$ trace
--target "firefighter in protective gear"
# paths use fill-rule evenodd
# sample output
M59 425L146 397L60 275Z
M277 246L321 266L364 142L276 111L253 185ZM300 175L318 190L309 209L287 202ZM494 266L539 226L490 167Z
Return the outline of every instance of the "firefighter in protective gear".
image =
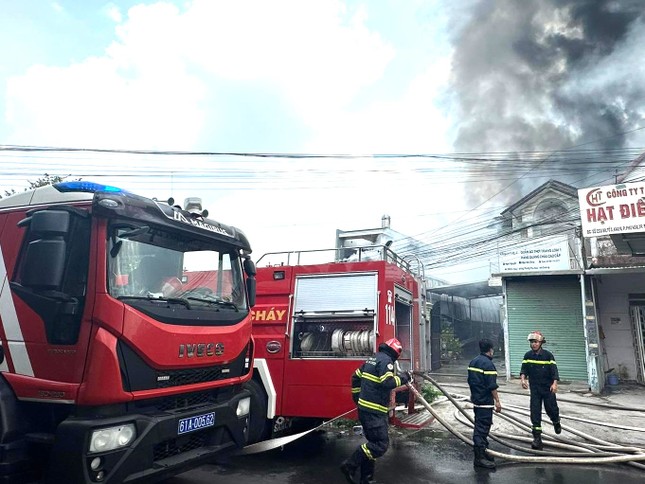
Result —
M532 349L524 355L520 372L521 384L524 389L530 388L530 411L532 427L532 432L534 439L531 445L533 449L541 450L543 446L541 438L542 429L541 424L542 405L553 424L556 435L561 433L561 426L556 395L558 387L559 375L556 362L552 353L542 347L547 341L540 331L532 331L527 338Z
M471 401L474 405L475 423L473 434L474 458L474 467L495 468L494 458L487 456L486 451L488 447L488 438L493 418L493 403L497 414L502 409L497 390L498 386L496 381L497 371L492 361L494 349L492 342L483 338L479 343L480 354L470 362L468 369L468 382L471 393Z
M354 484L358 483L365 484L373 483L375 460L385 454L389 446L388 427L389 404L391 391L397 387L406 384L409 380L408 374L403 372L395 373L394 364L402 352L402 345L398 339L393 338L379 345L378 351L374 356L367 359L364 364L355 371L351 378L352 390L352 395L358 407L358 414L367 442L358 447L354 453L346 460L342 464L340 468L347 481ZM360 481L355 480L355 475L360 469Z

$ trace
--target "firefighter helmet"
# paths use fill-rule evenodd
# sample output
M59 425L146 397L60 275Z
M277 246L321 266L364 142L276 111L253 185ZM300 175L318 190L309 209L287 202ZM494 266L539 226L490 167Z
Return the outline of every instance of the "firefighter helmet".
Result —
M399 340L396 338L391 338L385 342L386 345L391 348L395 352L397 356L400 356L402 352L403 347Z
M533 331L528 335L527 339L528 341L535 340L539 342L545 343L547 341L546 340L542 333L538 331Z

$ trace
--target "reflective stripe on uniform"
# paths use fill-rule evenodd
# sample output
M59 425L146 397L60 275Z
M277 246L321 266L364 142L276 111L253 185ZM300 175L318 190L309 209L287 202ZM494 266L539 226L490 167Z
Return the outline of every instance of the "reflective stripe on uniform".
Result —
M485 370L473 367L468 367L468 370L484 374L485 375L496 375L498 374L497 371L485 371Z
M359 407L363 407L367 409L375 410L383 413L387 413L389 410L389 408L385 406L372 402L367 401L359 397L358 404Z
M363 444L362 443L361 448L366 457L370 460L375 460L367 446L367 444Z
M556 364L556 361L554 360L543 361L539 360L523 360L522 363L523 364L527 363L532 364L539 364L543 365L552 364Z
M374 375L367 373L363 373L361 377L364 379L377 383L379 383L381 382L380 378Z
M395 376L393 372L388 372L384 373L380 378L375 375L366 372L361 374L361 377L367 380L377 383L381 383L387 379L388 378L393 377ZM400 384L400 378L399 380L399 386Z

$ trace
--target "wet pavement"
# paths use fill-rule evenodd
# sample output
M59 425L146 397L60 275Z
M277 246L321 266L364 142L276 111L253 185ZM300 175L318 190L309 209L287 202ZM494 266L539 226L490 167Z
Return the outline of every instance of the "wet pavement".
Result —
M607 386L602 394L592 394L585 382L560 381L557 397L563 429L562 438L578 441L586 441L588 436L621 445L645 448L645 386L634 382L622 382L617 385ZM528 416L530 396L529 391L522 389L518 379L498 378L500 398L504 413L521 419L528 424L530 420ZM463 376L466 372L467 362L461 365L441 368L446 373L438 372L430 376L453 396L469 397L469 389ZM495 417L491 432L518 434L518 427L502 418ZM433 404L434 408L451 424L458 425L453 404ZM542 422L546 439L555 438L549 419L543 414ZM470 431L462 426L461 430L465 433ZM577 435L569 430L581 433Z
M423 430L391 429L391 445L386 455L378 461L376 478L379 484L406 483L468 484L473 483L515 484L520 482L570 484L645 483L645 471L625 464L552 464L518 463L497 459L498 468L494 471L473 468L471 447L460 441L436 421ZM350 431L327 426L325 431L311 434L280 449L259 454L233 457L224 462L209 464L167 480L164 484L251 484L273 482L292 484L344 484L345 480L338 470L339 465L364 439ZM556 437L546 415L543 420L545 442L559 440L588 443L591 438L625 446L633 446L645 450L645 386L628 381L609 387L600 395L591 394L584 382L561 382L558 397L563 427L562 435ZM518 380L499 379L503 412L529 424L528 412L529 392L522 389ZM432 377L452 395L463 396L469 393L465 380L467 362L457 362ZM473 430L459 420L454 406L443 398L432 404L434 410L451 425L470 440ZM516 444L528 447L530 432L503 418L495 416L492 431L502 436L513 435L527 440ZM504 453L512 452L506 447L491 440L491 449Z
M571 484L605 484L610 483L633 484L645 482L645 472L625 465L606 464L600 465L543 465L499 462L496 471L473 469L471 448L445 432L432 429L393 431L391 446L385 456L378 461L376 479L379 484L410 483L464 484L475 483L515 484L521 482ZM339 463L364 441L363 437L332 430L309 435L280 449L260 454L234 457L224 463L206 465L168 480L164 484L255 484L272 482L290 484L333 484L346 482L338 470ZM498 445L490 446L504 452Z

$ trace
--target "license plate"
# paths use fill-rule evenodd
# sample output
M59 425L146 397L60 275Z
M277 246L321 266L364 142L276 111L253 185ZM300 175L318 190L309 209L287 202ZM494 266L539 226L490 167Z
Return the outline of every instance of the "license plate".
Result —
M214 426L215 422L215 416L213 412L209 413L186 418L181 419L178 423L178 435L179 435L195 431Z

